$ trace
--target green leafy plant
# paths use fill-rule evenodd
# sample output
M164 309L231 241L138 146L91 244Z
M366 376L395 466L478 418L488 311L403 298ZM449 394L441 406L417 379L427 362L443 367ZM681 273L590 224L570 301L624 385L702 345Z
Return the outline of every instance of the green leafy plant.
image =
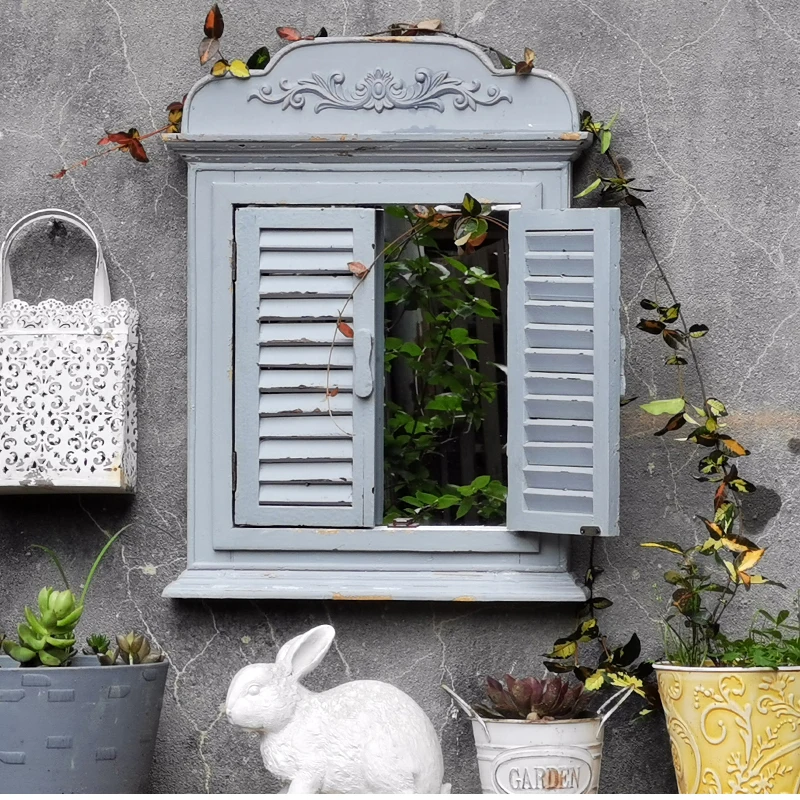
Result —
M38 614L27 605L24 609L25 621L17 627L18 641L4 639L1 644L6 654L19 663L28 666L42 666L55 667L67 664L75 653L75 630L83 614L87 594L97 570L111 546L125 529L123 528L108 540L91 566L80 595L76 596L69 587L69 583L58 556L49 548L37 546L50 556L64 581L66 587L62 592L49 587L42 587L37 598Z
M705 451L698 460L695 480L714 486L713 514L697 517L708 536L702 544L685 547L672 541L645 542L642 546L666 551L678 556L676 568L668 570L663 578L673 588L664 624L666 658L672 663L697 666L707 662L720 663L724 638L720 625L723 616L741 587L748 591L752 585L782 585L752 571L766 554L764 549L744 535L741 508L742 496L755 492L755 485L741 476L739 462L750 453L730 432L725 420L729 413L726 404L707 392L695 344L709 333L709 326L703 323L689 323L650 239L642 214L645 204L637 194L651 190L636 187L613 150L612 120L608 123L596 121L589 112L582 113L581 128L594 134L594 142L613 168L613 175L601 175L575 196L585 197L599 190L601 205L623 205L631 208L656 269L665 298L643 298L639 304L648 314L638 321L637 329L660 340L665 349L664 364L675 370L678 395L674 397L653 400L640 406L648 415L668 417L653 434L660 437L691 425L687 435L677 439ZM684 370L690 365L697 381L688 387Z
M761 625L752 625L746 637L735 639L729 639L722 635L718 636L719 654L718 661L725 666L744 667L775 668L800 665L800 615L796 607L794 614L785 609L780 611L774 616L763 610L759 610L758 614L761 618Z
M484 295L501 287L493 275L440 251L432 232L452 227L453 245L469 253L485 242L491 224L503 224L491 217L491 209L467 193L458 211L441 211L428 206L390 207L389 212L408 221L409 234L386 248L385 287L386 320L385 361L388 382L399 364L410 377L410 400L403 404L389 397L386 402L385 451L387 500L385 518L387 524L401 519L417 521L439 518L460 520L472 511L484 522L503 522L507 490L500 476L481 475L466 484L441 483L442 461L447 458L447 447L467 431L480 429L486 413L486 406L496 401L498 384L479 369L476 346L484 343L470 334L470 320L480 317L495 319L498 311ZM397 336L398 323L410 312L418 316L417 334L410 339ZM403 255L410 246L415 255Z
M575 719L587 716L584 688L580 683L572 683L557 676L550 676L539 679L531 677L517 679L507 674L504 678L505 686L498 680L492 677L487 677L486 691L488 702L475 704L472 708L479 716L490 719L518 719L532 722L565 719Z

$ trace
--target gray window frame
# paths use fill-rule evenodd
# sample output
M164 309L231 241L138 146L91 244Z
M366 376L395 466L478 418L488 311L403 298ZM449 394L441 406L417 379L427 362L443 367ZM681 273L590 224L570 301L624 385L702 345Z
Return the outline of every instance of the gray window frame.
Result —
M471 600L576 602L585 596L568 571L569 536L511 531L504 527L421 526L414 528L319 528L234 526L233 518L234 443L232 378L234 366L235 209L250 206L334 207L426 203L459 203L466 189L498 203L519 205L523 212L570 207L571 162L587 139L578 130L574 100L568 95L571 133L491 134L492 152L487 156L482 136L476 132L459 139L436 132L427 137L375 134L375 144L365 146L354 137L337 145L283 132L271 139L247 131L243 134L210 134L190 95L186 133L165 138L189 163L188 273L189 441L188 486L188 569L163 591L168 597ZM446 45L485 61L475 49L461 42ZM228 87L239 94L246 82L211 85L217 94ZM281 55L299 54L314 43L301 43L285 49ZM309 110L307 116L314 125L323 124ZM208 85L205 79L192 93Z

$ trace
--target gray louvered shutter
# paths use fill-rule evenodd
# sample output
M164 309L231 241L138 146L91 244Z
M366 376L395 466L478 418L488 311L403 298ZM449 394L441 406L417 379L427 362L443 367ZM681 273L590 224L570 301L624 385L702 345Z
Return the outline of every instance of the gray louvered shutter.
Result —
M508 526L512 530L575 534L618 534L620 349L619 302L619 209L572 209L554 211L511 211L509 235L510 246L508 387L509 393L508 446L509 475Z
M336 332L337 318L358 281L347 266L351 260L370 265L376 254L376 213L374 209L245 207L236 211L235 355L234 376L236 475L234 524L258 526L371 527L374 523L374 492L377 431L375 405L379 397L380 376L376 374L375 275L371 272L360 284L342 317L356 334L350 339ZM330 360L330 381L326 378ZM326 386L333 396L326 398Z

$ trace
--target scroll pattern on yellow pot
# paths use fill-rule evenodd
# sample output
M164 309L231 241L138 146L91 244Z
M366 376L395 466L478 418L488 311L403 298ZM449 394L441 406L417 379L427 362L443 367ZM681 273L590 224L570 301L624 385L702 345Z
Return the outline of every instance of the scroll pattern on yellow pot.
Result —
M659 691L664 705L678 787L681 793L800 793L800 667L783 668L779 670L677 667L657 665Z

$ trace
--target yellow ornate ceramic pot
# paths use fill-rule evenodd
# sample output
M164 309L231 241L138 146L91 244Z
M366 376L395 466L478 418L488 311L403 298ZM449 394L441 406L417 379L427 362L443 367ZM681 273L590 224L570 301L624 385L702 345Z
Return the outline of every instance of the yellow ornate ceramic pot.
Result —
M660 695L664 706L678 786L680 793L800 793L800 667L770 669L702 668L655 665Z

